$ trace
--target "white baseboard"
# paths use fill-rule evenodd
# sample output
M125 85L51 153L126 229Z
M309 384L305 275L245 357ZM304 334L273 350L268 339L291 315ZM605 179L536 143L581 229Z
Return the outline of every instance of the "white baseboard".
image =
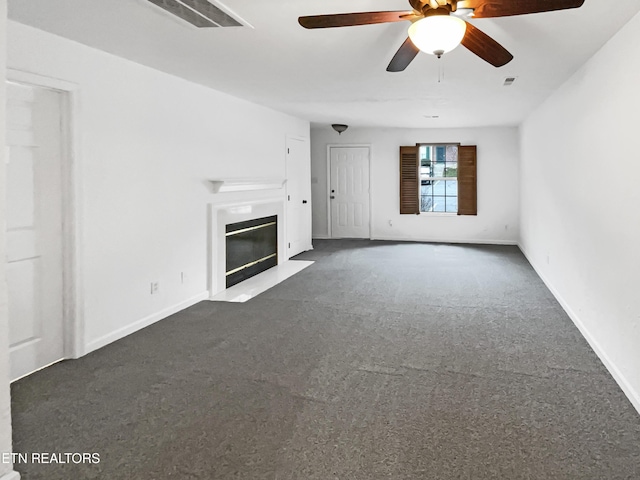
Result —
M201 301L208 299L210 293L206 291L180 303L164 309L158 312L143 318L117 330L101 337L86 344L84 354L87 354L135 332L165 318L189 307Z
M508 240L500 239L496 240L490 239L440 239L416 238L396 237L379 236L375 236L370 239L373 240L393 241L406 242L414 242L437 243L471 244L496 245L506 245L517 246L518 244L517 240Z
M321 239L328 239L332 238L327 235L316 235L314 236L313 236L312 240Z
M21 477L19 473L13 470L9 472L0 477L0 480L20 480Z
M564 299L555 287L534 263L520 243L518 247L547 287L551 292L581 333L596 354L600 359L621 389L640 415L640 392L636 391L620 370L611 359L599 343L596 338L592 335L576 313Z

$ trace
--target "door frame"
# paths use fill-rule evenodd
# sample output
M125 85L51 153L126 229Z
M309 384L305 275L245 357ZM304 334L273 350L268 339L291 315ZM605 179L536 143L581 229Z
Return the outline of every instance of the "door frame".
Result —
M288 213L289 200L288 183L289 149L290 141L300 141L309 147L310 145L310 138L296 135L286 135L285 142L285 210L286 221L285 222L285 233L286 237L285 241L287 246L289 242L289 223L290 221ZM311 185L309 183L309 188L308 192L309 198L307 201L309 205L309 235L308 237L309 243L307 246L308 250L313 250L312 241L312 197ZM311 171L310 154L306 159L309 163L309 171ZM287 250L286 260L291 258L288 246Z
M368 157L369 175L369 239L372 239L372 226L373 208L372 185L372 149L371 144L327 144L327 185L326 189L327 215L327 226L328 238L333 238L332 230L331 195L331 148L366 148L370 151Z
M84 313L82 293L81 242L80 214L81 198L80 180L79 113L79 85L71 82L15 69L7 68L6 81L53 90L61 94L61 142L62 146L61 157L62 179L61 185L62 217L63 330L63 354L65 359L81 357L85 353L84 334Z

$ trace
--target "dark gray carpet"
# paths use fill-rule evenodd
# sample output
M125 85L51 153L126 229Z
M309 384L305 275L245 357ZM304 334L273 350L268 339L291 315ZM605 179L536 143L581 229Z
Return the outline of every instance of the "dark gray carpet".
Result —
M201 303L81 359L64 362L13 384L14 449L19 452L99 452L101 463L81 465L17 464L25 479L250 479L363 479L512 479L640 479L640 417L516 247L468 246L360 241L317 241L314 250L299 256L317 263L246 304Z

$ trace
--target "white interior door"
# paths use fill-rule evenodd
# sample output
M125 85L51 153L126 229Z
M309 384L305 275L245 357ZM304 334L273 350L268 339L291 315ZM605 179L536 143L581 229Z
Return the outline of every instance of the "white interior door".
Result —
M12 83L7 83L7 168L6 189L7 211L6 219L7 245L6 267L8 288L9 331L11 374L12 381L61 359L64 353L63 318L62 235L61 166L61 94L53 90Z
M311 202L310 157L309 143L307 139L288 137L287 142L286 172L287 180L286 186L287 196L287 217L286 224L287 228L288 258L312 248L311 231Z
M370 238L369 171L369 147L330 147L330 200L331 234L332 238Z

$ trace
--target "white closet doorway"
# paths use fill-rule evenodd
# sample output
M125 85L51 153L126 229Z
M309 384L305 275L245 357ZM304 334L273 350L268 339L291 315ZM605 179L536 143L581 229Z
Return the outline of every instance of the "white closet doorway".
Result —
M17 379L62 359L65 355L65 317L63 257L64 241L63 219L64 151L62 126L63 120L64 93L56 90L8 81L7 87L6 216L7 251L6 268L7 273L11 380Z

